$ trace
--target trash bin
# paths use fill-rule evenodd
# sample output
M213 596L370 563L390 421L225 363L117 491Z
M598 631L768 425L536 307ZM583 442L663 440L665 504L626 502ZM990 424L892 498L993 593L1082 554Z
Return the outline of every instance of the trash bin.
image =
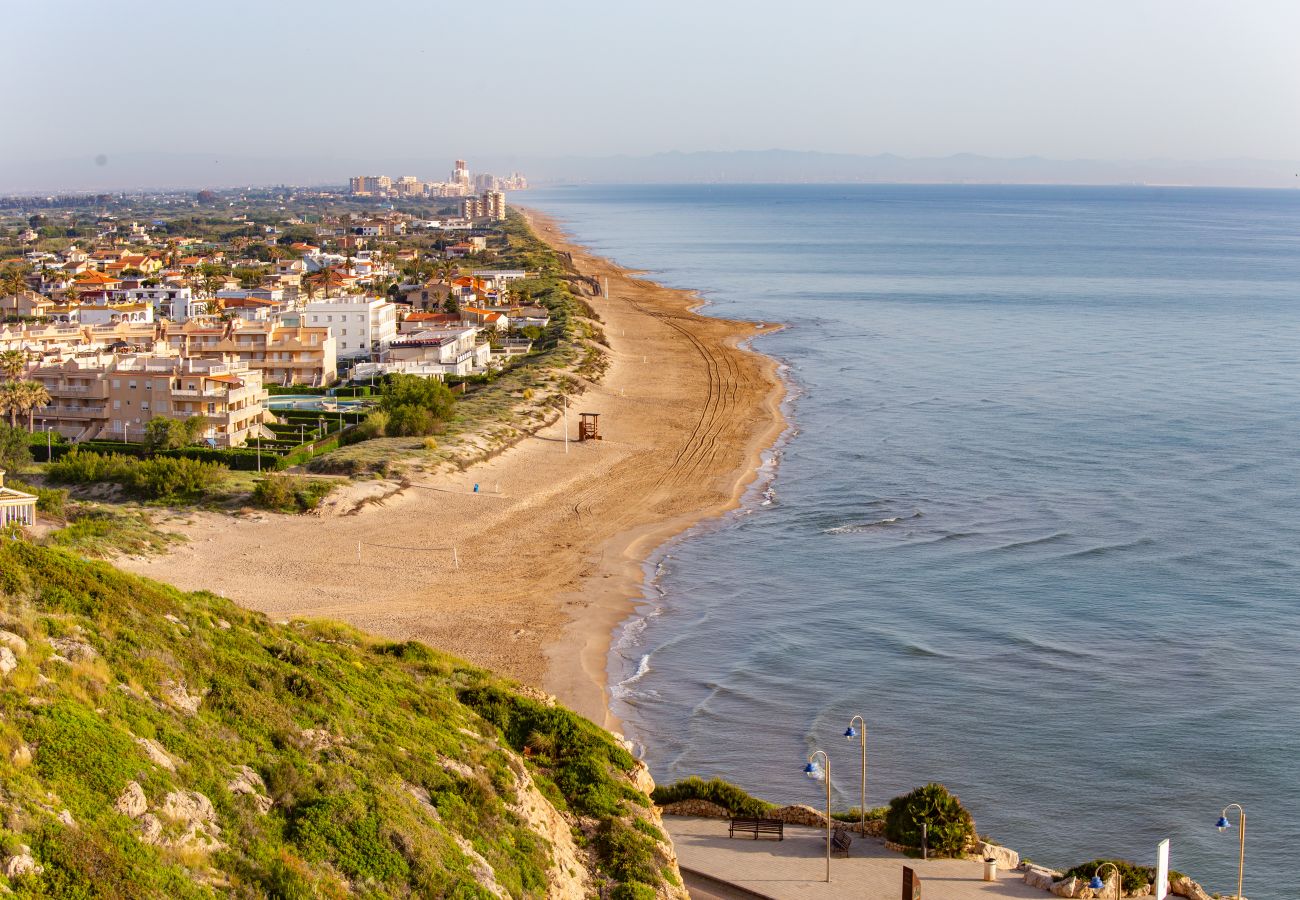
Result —
M984 875L983 880L986 882L993 882L997 880L997 860L994 858L986 858L984 861Z

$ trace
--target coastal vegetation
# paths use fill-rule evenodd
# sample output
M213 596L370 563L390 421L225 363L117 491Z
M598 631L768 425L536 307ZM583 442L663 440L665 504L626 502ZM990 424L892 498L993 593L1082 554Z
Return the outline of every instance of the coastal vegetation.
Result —
M974 820L955 795L951 794L943 785L932 782L891 800L886 814L884 836L889 840L908 848L920 848L922 844L922 825L926 826L926 844L931 852L944 855L960 855L970 847L976 838Z
M649 799L637 786L640 766L611 735L547 699L421 644L381 642L340 624L298 621L280 626L208 593L185 593L64 551L8 540L0 548L0 858L0 890L22 898L272 896L416 896L541 898L554 889L634 900L684 895Z
M335 486L335 482L330 480L289 475L269 474L258 482L254 488L251 497L253 504L264 509L286 513L299 513L316 509Z
M774 804L754 797L738 787L724 780L716 778L705 780L697 776L690 776L673 784L656 786L652 796L655 802L661 806L688 800L701 800L716 804L736 816L760 817L775 808Z
M156 457L142 460L119 454L103 454L75 451L49 464L45 474L51 480L57 483L81 485L106 482L116 484L142 499L164 503L189 503L205 499L221 486L229 470L221 464L186 458Z
M1063 874L1065 878L1091 879L1102 866L1114 866L1120 875L1122 889L1127 892L1137 891L1154 882L1156 877L1156 871L1154 867L1140 865L1121 859L1100 858L1083 863L1068 870ZM1170 871L1170 881L1176 881L1183 877L1181 873ZM1109 868L1101 875L1105 879L1114 878Z

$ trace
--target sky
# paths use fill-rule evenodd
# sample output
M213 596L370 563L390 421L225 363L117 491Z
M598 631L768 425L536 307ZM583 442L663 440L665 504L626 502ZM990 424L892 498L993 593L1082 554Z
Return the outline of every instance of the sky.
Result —
M118 160L136 153L286 160L437 159L436 177L452 156L531 159L775 148L924 157L963 153L1067 159L1300 159L1300 65L1296 64L1300 3L1290 0L803 0L655 0L502 0L493 3L431 0L224 0L219 4L146 0L42 0L6 10L10 121L0 138L0 188L14 189L26 169L48 173L50 161Z

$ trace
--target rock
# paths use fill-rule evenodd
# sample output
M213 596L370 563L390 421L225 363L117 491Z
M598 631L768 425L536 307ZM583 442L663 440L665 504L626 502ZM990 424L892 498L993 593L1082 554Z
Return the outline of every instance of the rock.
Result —
M232 794L251 796L259 814L266 814L274 804L271 798L265 794L265 783L259 774L248 766L238 766L235 770L236 774L227 786Z
M637 761L636 766L630 774L630 777L634 786L648 796L655 790L655 783L647 767L644 762Z
M1051 893L1057 896L1067 898L1078 898L1082 896L1082 890L1087 886L1087 882L1083 881L1077 877L1070 877L1053 883L1050 888ZM1091 887L1089 891L1091 895Z
M185 823L198 822L214 822L216 817L215 809L209 799L201 793L194 791L175 791L167 794L159 810L163 816L174 821Z
M0 869L6 877L13 878L28 875L39 875L44 871L31 854L31 848L27 845L20 845L19 852L5 858Z
M218 619L216 623L217 627L222 630L230 630L232 626L227 620L222 619Z
M173 758L157 741L146 738L136 738L136 742L144 751L151 762L170 772L176 772L176 765Z
M724 807L706 800L696 799L690 799L669 804L661 808L661 814L666 815L723 818L730 818L730 812Z
M202 701L202 696L189 694L183 681L167 681L162 684L164 699L172 706L191 715L197 714Z
M76 828L77 826L75 821L69 810L63 809L56 818L62 824L68 827Z
M1172 894L1195 900L1210 900L1210 895L1196 882L1186 875L1170 880L1170 889Z
M32 760L32 753L29 746L25 743L21 743L10 752L10 760L15 767L22 767L28 765Z
M1027 886L1044 890L1051 890L1054 882L1061 877L1061 873L1040 866L1030 865L1024 871L1024 881Z
M131 818L138 818L147 812L147 801L142 788L136 781L130 781L122 794L115 802L114 807L115 811Z
M146 813L139 819L140 840L147 844L156 845L162 843L163 824L153 813Z
M71 662L86 662L95 659L98 655L96 650L88 643L72 638L52 638L49 642L59 656Z
M1018 868L1020 864L1020 856L1018 852L1002 846L983 841L978 841L973 852L981 859L987 859L992 858L996 860L1000 871L1010 871Z
M183 621L176 616L172 614L165 614L163 618L167 621L173 624L179 625L183 625Z
M5 676L18 667L18 661L12 649L6 645L0 645L0 676Z
M6 646L15 654L19 656L26 655L28 648L27 642L22 637L15 633L5 630L0 630L0 645Z

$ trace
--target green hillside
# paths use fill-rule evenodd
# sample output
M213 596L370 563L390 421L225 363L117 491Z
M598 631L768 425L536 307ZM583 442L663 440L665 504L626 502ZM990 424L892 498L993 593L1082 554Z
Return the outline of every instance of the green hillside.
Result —
M337 897L580 897L603 893L619 898L683 897L670 847L664 843L634 760L613 738L592 723L479 669L414 643L383 643L340 625L310 621L279 625L207 593L188 594L61 551L5 539L0 553L0 894L42 898Z

